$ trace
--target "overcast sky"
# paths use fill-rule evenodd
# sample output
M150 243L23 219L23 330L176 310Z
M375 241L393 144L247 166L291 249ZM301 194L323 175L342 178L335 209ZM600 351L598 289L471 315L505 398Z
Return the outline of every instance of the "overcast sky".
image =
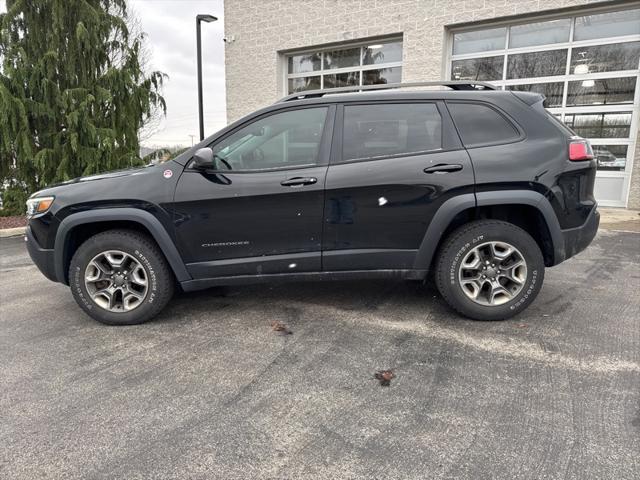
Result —
M138 16L146 33L152 56L150 68L164 72L169 76L164 86L164 96L167 103L167 115L158 132L152 137L144 142L146 146L182 145L191 146L191 135L195 135L196 144L198 139L197 80L195 16L200 13L215 15L219 20L213 23L202 23L203 85L205 137L226 125L225 89L224 82L223 0L129 0L130 10Z
M203 83L205 137L226 125L225 90L224 79L223 0L128 0L130 9L141 21L143 30L147 33L147 38L152 57L149 68L167 73L168 77L164 86L164 96L167 103L167 114L157 133L142 143L146 146L191 145L191 134L198 142L197 76L195 16L200 13L214 15L219 19L216 23L202 23ZM0 0L0 12L6 11L6 0Z

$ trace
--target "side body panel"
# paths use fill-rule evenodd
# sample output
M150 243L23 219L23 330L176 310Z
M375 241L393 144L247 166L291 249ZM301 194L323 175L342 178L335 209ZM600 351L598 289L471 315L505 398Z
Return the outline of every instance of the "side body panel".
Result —
M428 227L437 211L445 201L459 195L469 194L473 197L473 171L466 152L462 150L331 166L327 176L325 212L325 231L323 239L324 270L344 270L368 268L411 268ZM464 165L461 171L443 174L426 174L423 169L442 163Z
M126 170L76 179L62 184L50 187L36 194L42 196L54 196L55 200L49 212L31 218L30 225L34 237L42 248L54 249L58 227L64 219L79 212L96 211L114 208L131 208L143 210L153 215L173 240L172 207L173 197L177 181L183 170L183 166L172 161L162 164L143 168Z
M42 196L54 196L55 200L50 211L30 218L27 236L28 247L40 258L46 258L47 277L66 284L66 268L72 255L70 238L74 229L81 225L111 222L111 228L126 227L128 222L136 223L148 231L155 239L170 263L176 277L180 281L190 279L183 262L175 247L172 204L176 182L184 167L174 161L160 165L115 172L78 179L48 188L37 193Z
M189 270L196 279L226 275L274 273L285 271L295 264L291 270L298 271L319 270L323 205L323 185L327 167L321 166L305 169L273 172L210 174L197 171L185 171L177 188L174 207L177 243ZM299 187L282 186L281 182L297 176L318 178L316 184Z
M491 145L467 148L473 164L476 176L476 192L498 192L504 190L526 190L539 193L549 202L562 229L579 227L585 223L596 204L593 194L593 184L595 180L595 161L572 162L568 160L568 137L543 110L528 105L515 95L497 97L492 106L497 107L522 133L521 139L515 142L498 145Z
M335 112L335 105L327 109L315 166L295 167L258 170L239 170L205 171L186 168L177 186L174 202L176 240L191 275L198 279L238 275L255 275L321 271L321 245L324 202L324 186L329 157ZM286 105L260 116L267 121L276 113L304 110ZM236 130L230 130L227 135L253 128L255 117L250 117L246 122L238 125Z
M343 109L338 110L331 163L327 176L326 185L323 245L323 270L328 271L380 269L412 269L430 223L441 205L449 199L459 195L473 195L474 183L474 173L468 154L462 147L446 110L437 102L442 120L442 149L435 151L342 163L342 135ZM447 167L454 167L450 172Z

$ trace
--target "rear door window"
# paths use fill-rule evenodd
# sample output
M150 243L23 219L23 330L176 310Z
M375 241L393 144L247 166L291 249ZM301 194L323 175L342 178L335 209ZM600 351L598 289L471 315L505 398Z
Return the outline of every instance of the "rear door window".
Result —
M344 109L342 162L416 154L422 152L442 149L442 120L436 105L432 103L400 104L346 105Z
M470 147L514 142L520 139L520 134L513 124L501 114L489 106L475 103L455 103L447 102L447 106L454 121L465 147Z

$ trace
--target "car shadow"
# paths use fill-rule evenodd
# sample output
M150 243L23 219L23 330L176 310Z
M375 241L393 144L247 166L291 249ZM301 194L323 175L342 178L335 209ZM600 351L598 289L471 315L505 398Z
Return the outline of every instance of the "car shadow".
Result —
M312 281L292 283L262 284L226 287L216 287L193 292L178 291L167 308L154 322L169 322L178 321L186 316L208 313L213 314L217 311L231 307L240 308L253 308L257 305L266 310L282 310L283 315L294 306L299 309L328 308L338 315L342 312L346 313L387 315L391 312L412 312L405 317L414 319L414 312L423 312L443 323L464 320L453 312L444 302L432 283L417 281L381 280L360 280L356 281ZM403 321L404 316L399 314L398 321Z

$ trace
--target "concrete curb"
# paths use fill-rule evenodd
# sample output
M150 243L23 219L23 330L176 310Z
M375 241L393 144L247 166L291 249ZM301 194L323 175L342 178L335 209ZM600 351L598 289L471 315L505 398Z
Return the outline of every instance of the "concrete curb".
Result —
M4 229L0 229L0 238L5 238L19 236L24 235L26 231L26 227L15 227L17 228Z
M601 224L614 223L633 221L640 221L640 211L635 210L631 210L619 208L597 208L601 215Z

